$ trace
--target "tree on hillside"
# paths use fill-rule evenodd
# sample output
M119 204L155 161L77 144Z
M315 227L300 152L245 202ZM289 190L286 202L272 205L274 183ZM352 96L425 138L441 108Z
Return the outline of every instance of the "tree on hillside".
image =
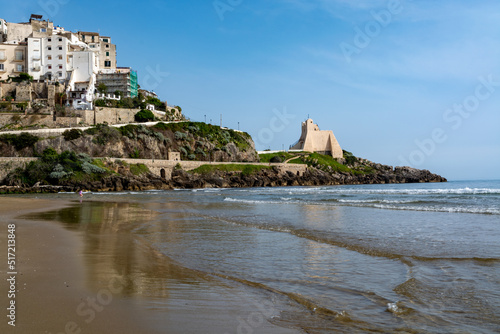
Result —
M98 92L102 94L106 94L108 89L108 88L105 84L101 82L97 87Z
M140 111L134 117L136 122L143 122L154 121L155 117L153 113L149 110L144 109Z

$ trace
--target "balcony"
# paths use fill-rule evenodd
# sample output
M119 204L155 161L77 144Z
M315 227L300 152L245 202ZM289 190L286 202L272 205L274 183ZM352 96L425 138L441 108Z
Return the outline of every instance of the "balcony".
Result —
M32 71L37 72L41 71L41 67L40 66L36 66L32 68Z

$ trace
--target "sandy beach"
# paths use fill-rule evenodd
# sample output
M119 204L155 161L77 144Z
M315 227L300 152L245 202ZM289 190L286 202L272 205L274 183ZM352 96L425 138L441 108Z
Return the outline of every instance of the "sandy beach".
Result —
M4 248L0 252L0 294L4 312L0 326L0 333L224 333L249 333L254 331L245 320L253 317L259 321L258 332L269 333L299 333L297 331L276 326L264 320L261 313L265 313L255 296L218 279L179 266L153 249L147 244L133 238L121 224L135 219L146 221L155 215L154 211L120 204L107 205L103 215L96 217L95 212L88 213L77 200L57 199L45 196L41 198L0 196L0 245ZM8 294L10 287L7 262L8 226L15 223L15 297L9 298ZM9 324L7 307L11 299L15 301L15 327ZM94 230L89 222L98 220L99 228ZM90 221L81 218L88 214ZM86 203L91 207L96 207L95 203Z
M87 287L84 264L81 257L82 241L78 236L52 222L15 219L20 215L58 209L71 204L67 201L54 201L8 197L0 197L0 219L1 223L0 244L7 245L7 225L16 224L16 262L17 266L15 303L16 307L15 327L9 325L5 319L0 323L0 332L5 333L93 333L140 333L140 319L136 319L132 306L117 299L111 301L113 307L105 307L108 302L108 294L103 293L98 296ZM7 277L7 247L0 252L0 272L2 277ZM6 279L2 279L0 286L2 304L6 305L7 294L9 287Z

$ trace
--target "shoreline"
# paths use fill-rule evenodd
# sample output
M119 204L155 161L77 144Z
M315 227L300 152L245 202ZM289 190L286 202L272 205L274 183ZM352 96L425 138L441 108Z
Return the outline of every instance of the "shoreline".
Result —
M128 225L136 227L146 223L158 215L154 211L128 203L85 201L79 204L77 195L74 200L53 198L49 195L34 198L30 196L1 196L0 197L0 244L7 245L7 225L15 223L17 264L16 287L16 327L8 326L6 317L0 324L1 333L170 333L236 332L239 325L239 320L260 311L256 305L261 305L263 297L216 277L182 267L154 249L150 243L133 234ZM298 334L298 330L280 327L265 321L260 329L271 334ZM8 282L2 278L0 285L0 299L4 304L7 299ZM0 252L0 263L7 263L7 250ZM91 224L85 220L87 216L102 217ZM0 267L0 277L6 277L7 271L5 265Z

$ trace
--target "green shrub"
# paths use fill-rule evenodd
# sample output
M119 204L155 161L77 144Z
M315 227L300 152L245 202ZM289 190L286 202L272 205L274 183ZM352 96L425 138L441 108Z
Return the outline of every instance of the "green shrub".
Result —
M149 168L146 165L142 164L132 164L131 166L130 164L130 169L131 173L137 176L142 174L146 174L150 172Z
M192 173L201 174L205 174L210 173L215 171L230 172L240 172L244 175L250 175L266 169L270 169L273 168L269 166L253 165L231 164L216 165L212 164L210 165L203 165L191 171Z
M92 174L94 173L99 174L103 174L107 172L107 170L98 166L95 165L88 162L84 162L82 165L82 171L86 174Z
M34 78L27 73L21 72L18 77L16 77L12 78L12 81L15 82L20 82L27 81L32 82Z
M63 180L78 181L88 180L92 181L101 179L102 177L111 173L101 161L92 161L88 155L84 154L77 154L72 151L66 151L59 154L52 148L46 148L42 154L41 159L29 163L25 169L18 169L8 176L9 180L16 179L21 181L25 184L31 186L38 182L45 184L60 184Z
M122 135L135 140L137 131L138 126L136 125L128 124L128 125L118 128L118 129Z
M14 146L17 151L21 150L28 147L32 147L35 143L39 141L39 137L31 135L32 134L26 133L21 133L20 135L10 134L1 135L0 137L0 141Z
M136 122L143 122L154 121L155 117L153 113L149 110L144 109L140 111L134 116Z
M67 130L63 133L63 137L64 137L66 141L70 141L75 140L79 138L83 135L83 132L81 130L77 129L70 129L72 130Z
M179 131L175 132L174 136L176 140L186 140L187 138L187 134Z
M106 107L107 105L106 101L103 99L98 99L94 101L94 105L97 107Z
M153 134L152 134L159 142L163 142L165 139L165 138L162 133L158 132L153 132Z
M135 159L139 159L140 157L140 151L138 149L134 149L134 151L130 154L130 158Z
M84 132L94 135L93 142L100 145L105 145L109 143L113 143L117 141L121 138L121 134L119 130L113 127L109 127L108 125L104 124L99 124L94 128L88 129Z
M357 157L354 156L351 152L344 150L343 151L343 156L346 161L346 164L351 166L358 162L359 161Z

